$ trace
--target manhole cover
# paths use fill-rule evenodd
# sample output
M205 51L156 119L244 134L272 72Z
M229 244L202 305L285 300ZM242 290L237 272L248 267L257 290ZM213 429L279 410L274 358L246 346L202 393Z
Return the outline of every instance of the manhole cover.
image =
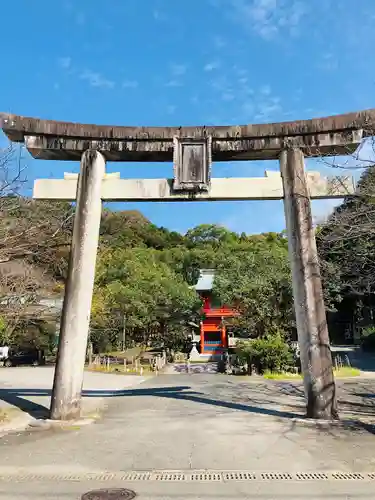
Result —
M82 495L81 500L131 500L136 497L136 493L128 489L119 488L115 489L103 489L93 490L86 493Z

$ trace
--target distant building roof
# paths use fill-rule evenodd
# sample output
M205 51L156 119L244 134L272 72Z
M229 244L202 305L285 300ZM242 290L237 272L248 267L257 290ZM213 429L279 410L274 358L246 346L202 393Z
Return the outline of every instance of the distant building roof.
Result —
M215 271L211 269L203 269L201 270L200 271L200 276L196 285L195 286L195 290L198 291L211 291L213 287L213 283L214 279Z

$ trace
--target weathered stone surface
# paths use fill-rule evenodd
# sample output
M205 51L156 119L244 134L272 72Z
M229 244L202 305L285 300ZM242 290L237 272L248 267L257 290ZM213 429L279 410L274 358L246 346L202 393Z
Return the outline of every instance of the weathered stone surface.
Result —
M289 252L291 264L294 302L302 370L304 376L305 394L307 402L307 415L310 418L328 419L337 417L337 404L328 331L315 236L315 232L312 221L310 197L304 169L304 159L301 150L290 149L281 153L280 160L280 166L284 189L284 203Z
M56 121L27 117L4 113L0 114L0 125L9 136L13 136L12 140L21 140L26 135L43 135L69 137L97 139L128 139L133 140L137 139L144 140L150 139L171 140L176 136L190 138L202 138L210 135L214 138L226 139L287 136L312 134L326 132L359 130L375 123L375 109L371 109L357 112L314 119L265 124L257 124L222 126L156 127L109 126Z
M80 174L77 188L77 205L75 215L68 271L68 275L61 318L61 328L51 403L51 418L55 420L76 420L80 417L85 355L88 336L98 241L102 207L100 198L101 180L105 175L105 160L98 151L87 150L82 157Z
M354 150L364 136L372 135L375 122L375 109L358 112L316 119L266 124L208 127L204 126L188 127L132 127L104 126L55 121L24 117L5 113L0 114L0 125L8 137L14 141L25 142L31 154L40 159L53 159L70 160L79 159L85 149L98 149L110 161L173 161L173 137L200 139L212 137L212 161L244 160L249 159L274 159L278 157L281 150L290 147L300 147L306 156L317 156L341 154L348 154Z
M278 200L283 198L283 188L280 173L276 172L266 172L266 178L213 178L208 192L186 193L173 190L173 179L123 179L107 177L102 180L101 199L108 201L188 201L219 200L223 201L238 200ZM354 193L354 182L352 176L341 176L329 178L323 177L317 172L309 172L307 177L310 196L313 199L340 198L348 194ZM75 200L77 187L77 175L70 176L66 174L64 179L39 179L34 182L33 198L38 199L57 199L71 201Z

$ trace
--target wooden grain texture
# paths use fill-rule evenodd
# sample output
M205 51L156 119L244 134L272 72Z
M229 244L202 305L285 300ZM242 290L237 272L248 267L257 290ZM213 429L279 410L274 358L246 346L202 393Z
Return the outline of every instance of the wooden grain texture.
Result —
M207 151L212 161L233 161L278 159L280 152L285 149L300 148L307 157L338 155L346 155L355 151L364 136L364 131L360 129L351 131L305 135L286 137L273 137L245 139L213 139L209 136L211 148ZM94 149L100 151L107 161L158 162L174 162L174 140L130 140L106 139L100 140L50 136L25 136L24 140L28 150L33 157L39 159L49 159L75 161L80 160L82 153L88 149Z
M158 162L173 161L174 142L176 138L188 140L209 140L212 145L212 161L233 161L277 159L282 150L293 148L300 148L306 157L352 154L365 136L373 135L375 120L375 109L358 112L316 119L288 122L210 127L203 126L187 127L134 127L85 124L45 120L4 113L0 113L0 126L11 141L24 142L32 156L39 159L72 160L79 160L83 152L90 148L100 151L108 161L127 161Z
M325 132L347 131L367 128L375 123L375 109L361 111L321 118L264 124L256 124L217 126L163 127L141 127L86 124L47 120L4 113L0 113L0 125L9 138L15 141L22 141L25 135L41 135L97 139L140 140L171 140L176 136L190 138L203 138L210 135L215 139L233 139L271 137L313 134Z

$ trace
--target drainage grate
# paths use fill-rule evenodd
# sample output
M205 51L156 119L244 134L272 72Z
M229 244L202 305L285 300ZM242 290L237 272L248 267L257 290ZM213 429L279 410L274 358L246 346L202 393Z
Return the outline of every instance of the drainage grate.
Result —
M215 482L222 481L222 475L219 473L212 473L206 472L208 473L192 473L190 477L191 482L192 481L197 481L204 482L208 481L211 482Z
M261 473L260 475L262 480L293 480L293 476L291 474L287 473Z
M122 471L72 472L66 471L61 473L33 471L29 469L19 470L0 470L0 482L70 482L86 481L90 482L108 482L112 481L125 482L211 482L270 481L348 481L375 481L375 472L366 473L336 472L325 473L321 472L298 472L294 473L280 472L234 471L205 471L199 470L173 471L169 470L149 471Z
M159 481L186 481L186 475L182 473L163 473L159 474L155 474L153 478L154 480Z
M323 473L296 473L295 475L297 480L328 480L329 478L327 474Z
M365 479L364 475L363 475L359 473L342 473L338 472L340 473L333 473L332 475L333 479L340 480L361 480Z
M256 480L256 475L252 473L246 472L229 472L227 473L223 473L223 480L226 481L241 481Z
M132 472L122 475L121 480L128 481L147 481L151 480L151 473L149 472Z

